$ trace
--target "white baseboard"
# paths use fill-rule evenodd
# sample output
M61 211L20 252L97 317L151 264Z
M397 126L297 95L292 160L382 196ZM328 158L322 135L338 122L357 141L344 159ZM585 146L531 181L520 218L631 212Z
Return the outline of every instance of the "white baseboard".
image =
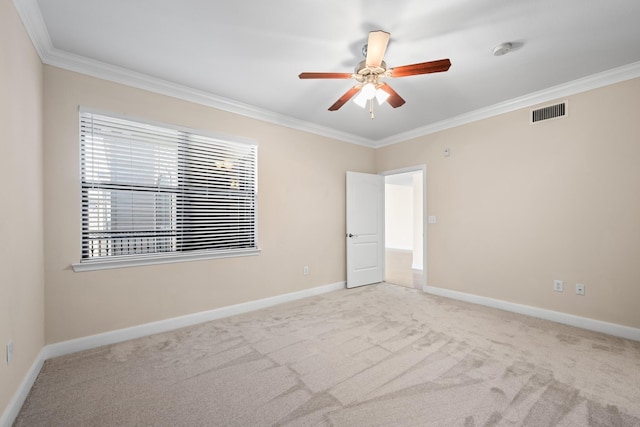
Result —
M18 414L42 367L45 360L44 355L44 348L38 354L34 362L28 371L15 394L13 396L5 410L0 417L0 427L10 427L13 423Z
M40 352L5 410L0 418L0 427L10 427L18 414L44 363L47 359L103 346L198 324L213 320L253 311L345 288L345 281L336 283L239 304L173 318L108 332L57 343L46 345Z
M45 359L47 359L120 342L186 327L218 319L261 309L292 301L301 299L345 288L345 281L318 287L234 305L145 324L57 343L45 346Z
M530 306L513 303L507 301L494 299L456 291L430 286L424 286L423 290L427 293L499 309L543 319L602 333L633 340L640 341L640 329L578 316Z

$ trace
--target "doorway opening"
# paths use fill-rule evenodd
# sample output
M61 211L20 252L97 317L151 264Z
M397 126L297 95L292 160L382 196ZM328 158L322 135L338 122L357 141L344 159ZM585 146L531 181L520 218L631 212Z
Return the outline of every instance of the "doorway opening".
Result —
M384 214L385 222L385 281L389 283L422 290L425 284L426 272L424 220L425 204L425 166L385 172L385 210Z

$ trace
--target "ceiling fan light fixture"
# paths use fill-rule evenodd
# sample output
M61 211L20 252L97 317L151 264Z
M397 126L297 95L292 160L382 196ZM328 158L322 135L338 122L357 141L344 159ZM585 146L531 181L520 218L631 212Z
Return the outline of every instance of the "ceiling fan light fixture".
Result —
M363 49L365 60L360 62L356 67L354 73L316 72L304 72L297 75L301 79L354 79L357 83L348 90L333 104L327 109L331 111L337 111L351 99L358 105L365 109L368 101L371 117L373 119L373 97L380 104L387 102L392 108L398 108L405 104L405 100L386 83L381 79L403 77L443 72L450 70L451 63L449 59L445 59L424 62L401 66L388 69L383 59L391 35L384 31L371 31L369 34L368 43Z

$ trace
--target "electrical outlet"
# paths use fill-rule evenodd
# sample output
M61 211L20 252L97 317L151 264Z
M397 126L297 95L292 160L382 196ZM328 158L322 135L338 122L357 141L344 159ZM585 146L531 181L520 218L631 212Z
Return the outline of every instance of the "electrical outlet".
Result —
M577 285L576 283L576 294L579 295L584 296L585 294L585 285L583 284L578 283Z
M309 268L308 266L304 266L303 269L303 275L309 275Z
M553 290L557 292L563 292L563 281L561 280L554 280L553 285Z
M7 365L11 364L13 357L13 341L9 341L6 345L6 357Z

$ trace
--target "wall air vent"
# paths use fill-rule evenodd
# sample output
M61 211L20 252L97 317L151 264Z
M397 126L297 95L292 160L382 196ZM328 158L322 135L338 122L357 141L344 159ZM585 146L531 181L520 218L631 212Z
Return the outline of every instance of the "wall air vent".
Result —
M535 109L531 110L531 124L546 120L566 117L567 113L567 101L564 102Z

